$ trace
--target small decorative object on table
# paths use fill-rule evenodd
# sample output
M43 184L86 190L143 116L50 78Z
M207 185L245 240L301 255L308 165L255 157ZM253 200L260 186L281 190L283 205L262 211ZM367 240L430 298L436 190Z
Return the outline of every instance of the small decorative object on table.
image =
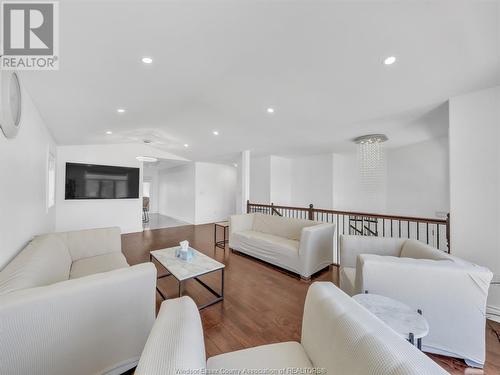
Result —
M176 252L176 256L184 260L191 260L193 256L193 252L189 246L189 241L185 240L179 243L180 246Z

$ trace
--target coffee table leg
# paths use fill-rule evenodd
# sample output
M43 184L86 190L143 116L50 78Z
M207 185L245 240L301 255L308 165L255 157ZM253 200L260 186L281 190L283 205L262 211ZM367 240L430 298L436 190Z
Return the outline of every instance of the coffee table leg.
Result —
M182 281L179 281L178 284L178 296L181 297L182 295Z
M216 298L210 302L207 303L201 306L199 306L199 310L201 310L205 308L221 301L224 299L224 268L222 268L221 271L221 292L219 293L213 289L204 282L197 277L193 278L206 289L212 293Z
M413 333L409 333L409 341L413 346L414 344L414 335Z

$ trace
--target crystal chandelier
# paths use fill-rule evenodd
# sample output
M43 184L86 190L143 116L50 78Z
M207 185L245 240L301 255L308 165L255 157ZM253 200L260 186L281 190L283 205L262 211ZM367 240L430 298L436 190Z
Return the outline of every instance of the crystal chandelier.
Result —
M365 202L362 203L370 209L376 210L385 208L385 200L386 162L384 149L382 143L388 140L387 136L383 134L371 134L355 138L354 141L358 146L358 160L361 186Z

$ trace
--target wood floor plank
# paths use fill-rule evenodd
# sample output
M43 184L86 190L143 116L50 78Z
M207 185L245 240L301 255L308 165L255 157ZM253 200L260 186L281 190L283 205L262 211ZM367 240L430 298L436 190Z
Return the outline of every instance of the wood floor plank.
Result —
M270 343L300 340L301 324L306 293L310 283L303 282L295 276L252 258L220 249L214 250L213 224L195 226L191 225L122 235L122 249L129 263L135 264L149 261L149 251L174 246L186 239L190 242L191 246L226 265L225 278L225 300L201 311L201 316L204 329L206 352L208 357L226 352ZM487 320L486 363L484 371L468 369L463 361L443 356L428 355L434 360L452 374L500 374L500 335L500 324ZM193 297L198 304L208 301L213 296L194 281L186 285L185 293ZM311 281L332 281L338 285L338 271L334 266L314 276ZM160 287L170 296L177 297L177 284L173 278L159 280ZM219 288L219 275L209 274L204 279L212 286ZM157 312L162 300L157 292Z

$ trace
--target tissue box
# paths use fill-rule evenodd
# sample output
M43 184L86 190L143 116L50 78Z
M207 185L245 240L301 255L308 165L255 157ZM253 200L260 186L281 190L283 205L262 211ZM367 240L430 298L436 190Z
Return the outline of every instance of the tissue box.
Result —
M181 248L179 247L176 252L176 256L182 259L187 261L192 259L194 254L191 248L188 248L188 251L181 251Z

